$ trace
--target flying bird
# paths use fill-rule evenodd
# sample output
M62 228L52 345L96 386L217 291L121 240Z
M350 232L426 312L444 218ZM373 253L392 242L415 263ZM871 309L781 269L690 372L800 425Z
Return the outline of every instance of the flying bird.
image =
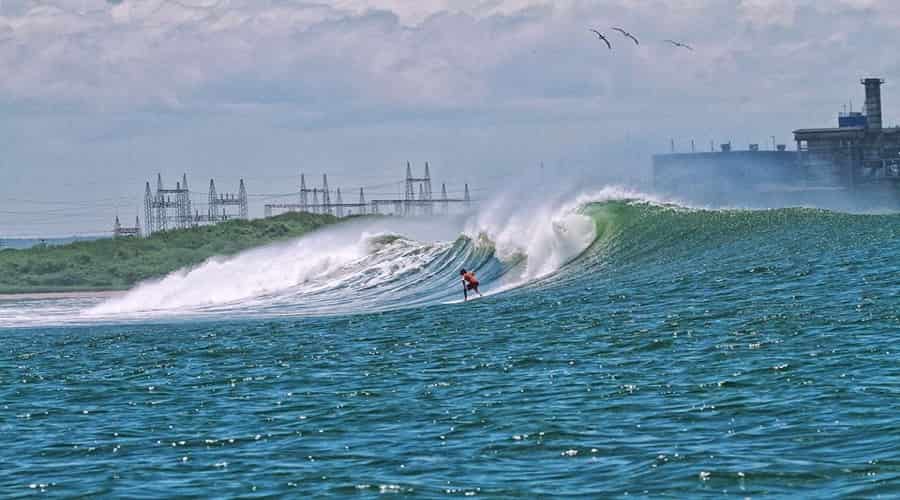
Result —
M598 31L594 29L590 29L591 32L595 33L598 37L598 38L604 42L605 42L609 49L609 50L613 50L611 44L607 38L601 33Z
M639 41L635 36L623 29L618 27L614 27L610 29L612 29L615 31L619 32L624 36L631 39L636 45L640 45Z
M665 40L665 42L669 43L676 47L688 49L688 50L693 51L694 49L690 46L684 43L672 40Z

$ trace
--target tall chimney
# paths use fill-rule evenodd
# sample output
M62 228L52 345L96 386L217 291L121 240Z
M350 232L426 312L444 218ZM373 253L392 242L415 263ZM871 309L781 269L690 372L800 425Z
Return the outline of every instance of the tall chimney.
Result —
M876 78L868 78L860 81L865 87L866 94L865 107L865 112L867 119L867 125L870 130L882 130L882 113L881 92L880 88L884 80Z

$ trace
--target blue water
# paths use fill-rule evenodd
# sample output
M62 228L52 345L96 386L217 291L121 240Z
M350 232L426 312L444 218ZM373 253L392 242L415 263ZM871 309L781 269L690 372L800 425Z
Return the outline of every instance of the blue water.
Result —
M13 499L43 492L60 496L171 497L373 496L389 492L421 497L717 497L898 498L900 486L900 215L849 215L810 209L708 211L617 201L581 205L578 220L554 218L552 231L539 238L536 219L519 252L503 251L505 236L476 235L427 244L392 236L367 237L364 249L340 258L331 250L327 262L312 272L306 242L205 266L101 304L101 298L0 302L0 322L5 322L0 360L0 400L3 410L0 491ZM461 265L477 270L488 296L462 305L453 273ZM257 277L230 291L226 280L194 297L188 293L214 282L212 269L229 277L232 265ZM296 253L307 267L268 266ZM303 274L290 286L278 281L278 271ZM574 243L587 226L590 237L586 246Z

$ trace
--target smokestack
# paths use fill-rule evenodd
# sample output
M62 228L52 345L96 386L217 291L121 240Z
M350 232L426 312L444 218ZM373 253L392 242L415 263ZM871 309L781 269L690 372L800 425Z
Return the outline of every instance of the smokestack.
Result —
M868 78L860 81L865 87L866 94L865 109L868 128L872 130L882 130L882 113L881 92L880 88L884 80L876 78Z

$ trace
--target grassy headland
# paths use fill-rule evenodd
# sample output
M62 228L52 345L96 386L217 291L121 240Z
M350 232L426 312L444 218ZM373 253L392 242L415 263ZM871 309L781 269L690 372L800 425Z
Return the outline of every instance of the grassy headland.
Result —
M339 220L333 216L302 213L289 213L275 217L250 221L234 220L216 225L157 233L148 238L127 238L77 242L61 246L37 247L25 250L0 249L0 293L27 293L73 291L124 290L145 279L163 276L180 268L196 265L213 256L231 255L256 246L299 236Z

